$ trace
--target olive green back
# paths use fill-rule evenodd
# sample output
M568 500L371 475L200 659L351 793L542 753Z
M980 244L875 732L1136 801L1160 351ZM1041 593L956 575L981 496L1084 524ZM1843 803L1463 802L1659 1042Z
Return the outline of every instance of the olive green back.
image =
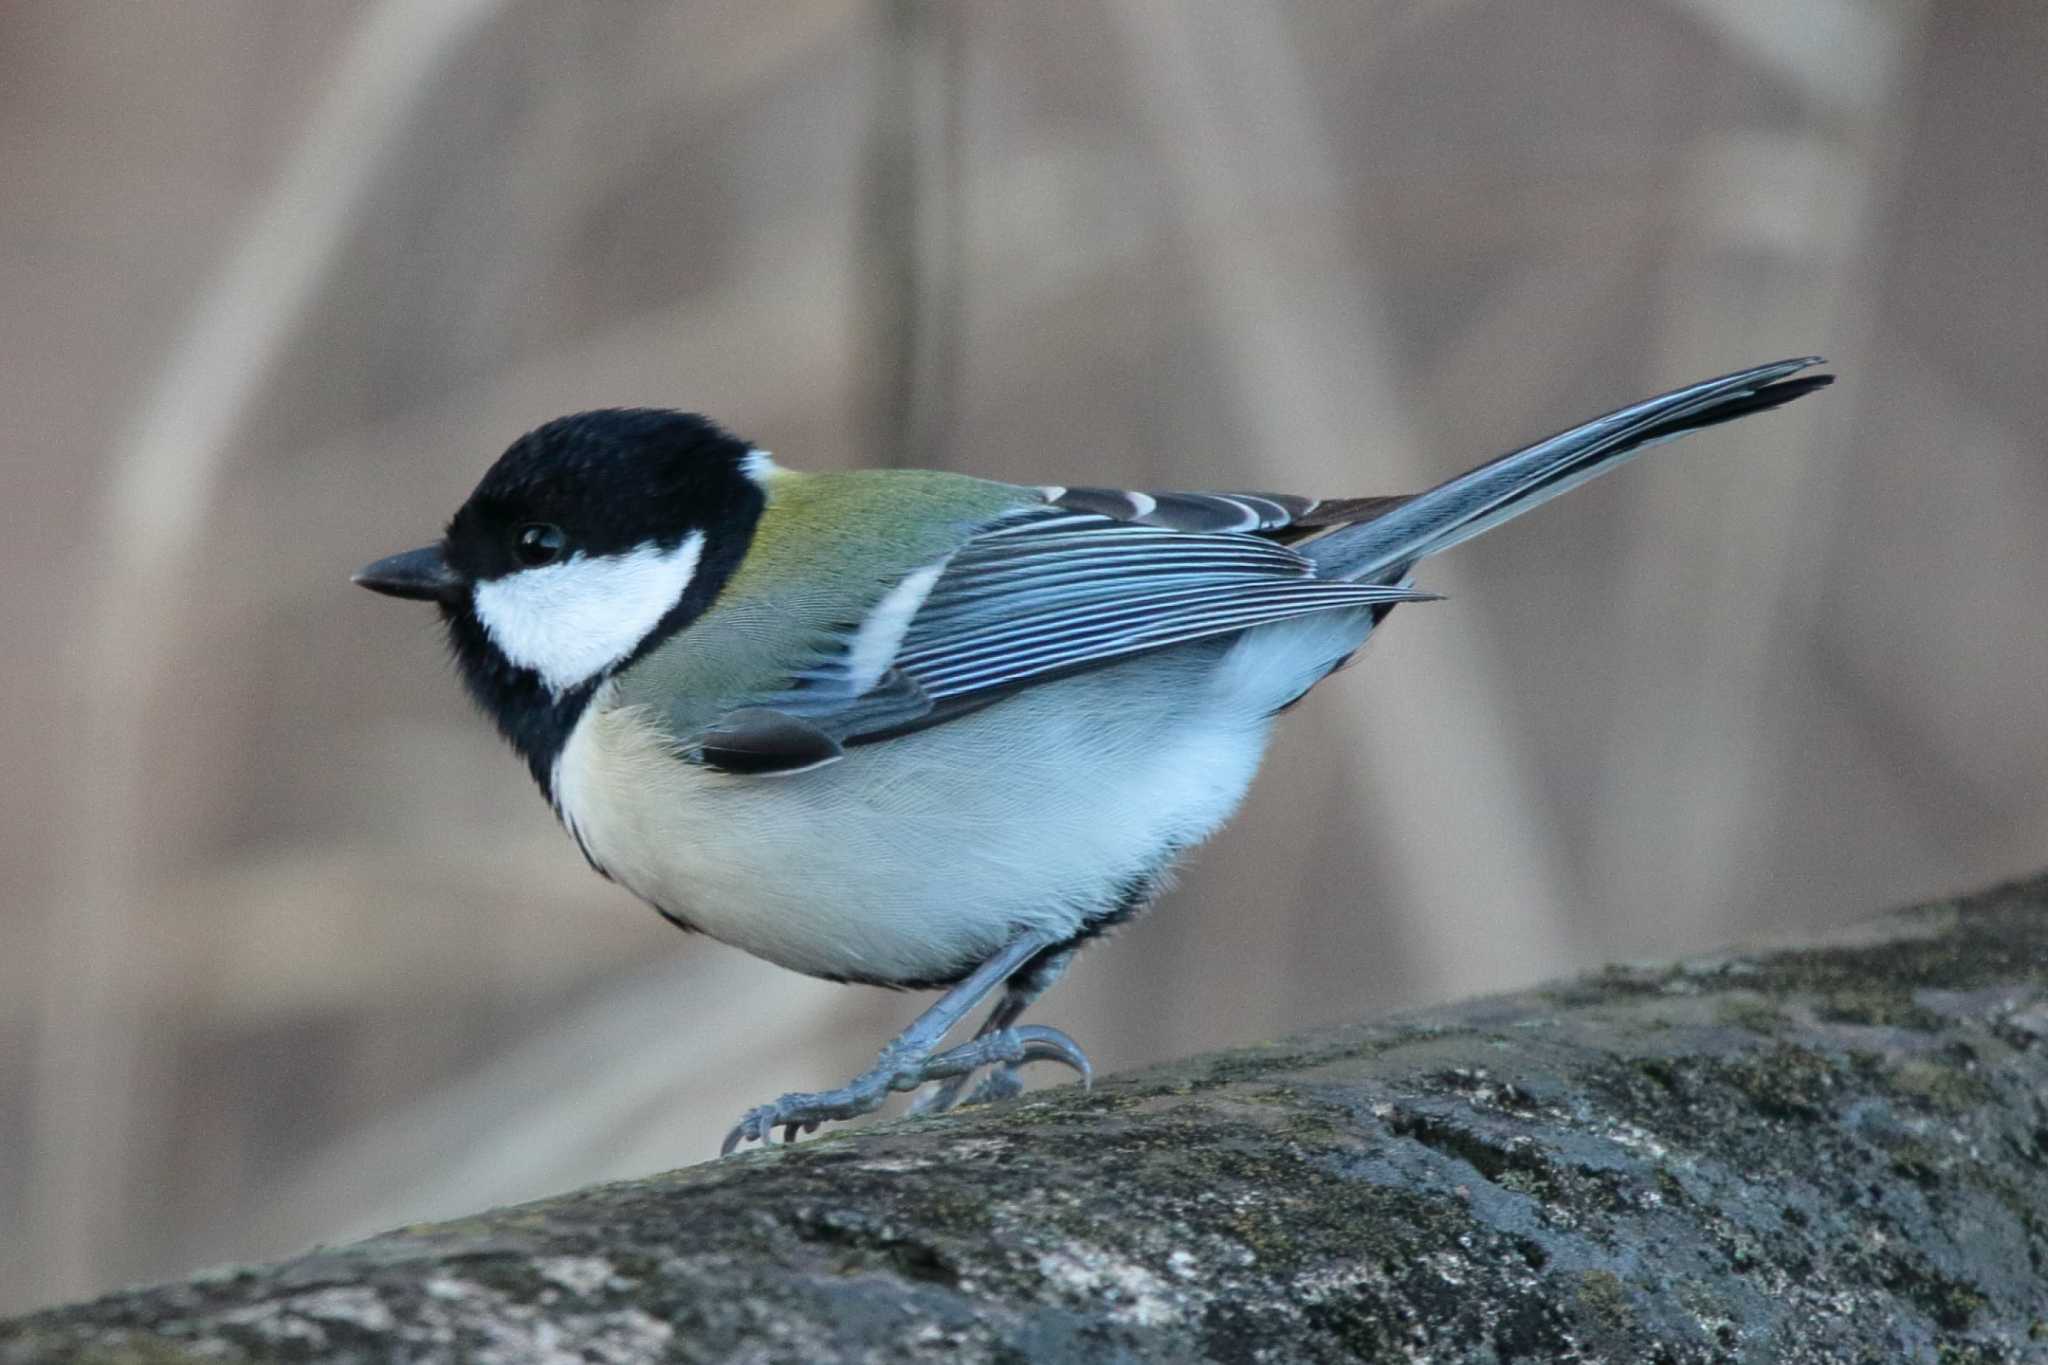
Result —
M1037 491L943 471L872 470L809 474L781 470L767 480L768 501L747 554L710 610L618 677L618 705L643 705L666 718L666 729L681 739L728 711L760 702L789 685L792 672L836 655L852 632L902 576L955 550L983 525L1005 512L1039 502Z

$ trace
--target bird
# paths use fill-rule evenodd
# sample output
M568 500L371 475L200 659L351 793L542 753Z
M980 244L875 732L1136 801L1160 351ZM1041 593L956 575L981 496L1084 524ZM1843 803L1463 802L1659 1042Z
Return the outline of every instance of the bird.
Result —
M1019 1020L1088 943L1148 909L1178 857L1216 831L1241 802L1279 715L1349 661L1396 605L1433 599L1413 578L1421 561L1499 525L1671 438L1786 404L1833 381L1810 356L1752 367L1635 403L1494 459L1416 495L1332 498L1008 483L932 469L796 472L702 415L660 408L600 409L557 418L520 437L491 466L433 544L370 563L352 581L379 594L435 603L466 690L517 753L588 863L678 925L814 978L943 993L859 1075L833 1090L786 1094L746 1111L721 1148L796 1139L912 1090L921 1113L1017 1094L1025 1065L1052 1060L1091 1080L1087 1053L1062 1030ZM945 1041L989 997L987 1018L965 1042Z

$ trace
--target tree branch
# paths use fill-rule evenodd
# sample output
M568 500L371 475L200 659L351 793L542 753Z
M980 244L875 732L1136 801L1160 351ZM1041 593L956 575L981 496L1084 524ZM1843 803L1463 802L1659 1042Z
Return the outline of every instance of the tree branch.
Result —
M1160 1360L2010 1360L2048 1354L2048 878L1873 920L1827 946L1606 971L1562 986L1431 1010L1177 1064L937 1119L900 1121L373 1239L270 1266L240 1267L0 1323L0 1362L88 1360Z

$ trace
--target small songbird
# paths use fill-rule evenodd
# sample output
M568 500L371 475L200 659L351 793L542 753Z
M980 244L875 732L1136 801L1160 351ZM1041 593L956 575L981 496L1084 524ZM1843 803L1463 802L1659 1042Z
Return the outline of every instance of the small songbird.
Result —
M676 923L813 977L946 993L842 1088L786 1095L745 1113L723 1150L874 1111L894 1091L927 1087L916 1108L945 1109L985 1067L976 1099L1014 1094L1023 1064L1049 1058L1091 1075L1083 1050L1058 1029L1018 1022L1087 941L1144 910L1174 859L1220 827L1248 788L1276 716L1349 660L1396 604L1428 598L1410 579L1419 561L1527 511L1661 441L1789 402L1832 381L1797 358L1692 385L1598 418L1411 496L1321 499L1280 494L1144 492L1002 483L936 470L796 473L701 416L658 409L601 410L555 419L514 442L455 514L438 544L373 562L353 579L374 592L437 603L468 690L512 744L592 866ZM993 992L999 999L972 1040L945 1047L947 1034Z

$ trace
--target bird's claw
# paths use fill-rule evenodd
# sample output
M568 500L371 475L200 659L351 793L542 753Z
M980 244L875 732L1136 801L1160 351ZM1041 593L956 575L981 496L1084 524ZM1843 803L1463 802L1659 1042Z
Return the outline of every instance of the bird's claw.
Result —
M1037 1060L1057 1060L1079 1072L1084 1089L1092 1084L1092 1065L1081 1047L1062 1031L1041 1025L998 1030L932 1059L947 1064L948 1078L919 1097L909 1111L914 1114L940 1113L951 1109L959 1100L972 1071L982 1065L995 1066L966 1099L969 1104L989 1103L1013 1097L1024 1089L1019 1073L1024 1065Z
M827 1108L841 1108L828 1103L846 1092L827 1092L819 1094L790 1093L780 1097L774 1102L751 1109L727 1134L721 1146L721 1155L729 1155L745 1141L759 1141L765 1145L772 1144L776 1128L781 1128L785 1145L796 1141L800 1135L814 1133L826 1119L854 1116L867 1110L854 1107L843 1113L823 1111Z
M816 1130L823 1122L855 1117L878 1109L889 1091L915 1089L930 1081L964 1078L982 1066L999 1066L973 1094L976 1101L1004 1098L1022 1089L1014 1073L1024 1065L1037 1060L1056 1060L1078 1072L1085 1087L1092 1083L1092 1065L1081 1047L1065 1033L1047 1026L1031 1025L1002 1029L922 1059L891 1057L886 1051L881 1064L838 1090L814 1093L791 1093L749 1111L724 1139L720 1155L729 1155L746 1141L770 1142L776 1129L781 1127L785 1144ZM958 1094L958 1083L935 1092L949 1101ZM912 1112L931 1112L932 1105Z
M1092 1066L1084 1050L1064 1032L1048 1026L1028 1025L998 1030L935 1056L926 1066L926 1077L962 1075L985 1065L999 1064L1008 1069L1039 1060L1058 1061L1079 1073L1084 1086L1092 1084Z

